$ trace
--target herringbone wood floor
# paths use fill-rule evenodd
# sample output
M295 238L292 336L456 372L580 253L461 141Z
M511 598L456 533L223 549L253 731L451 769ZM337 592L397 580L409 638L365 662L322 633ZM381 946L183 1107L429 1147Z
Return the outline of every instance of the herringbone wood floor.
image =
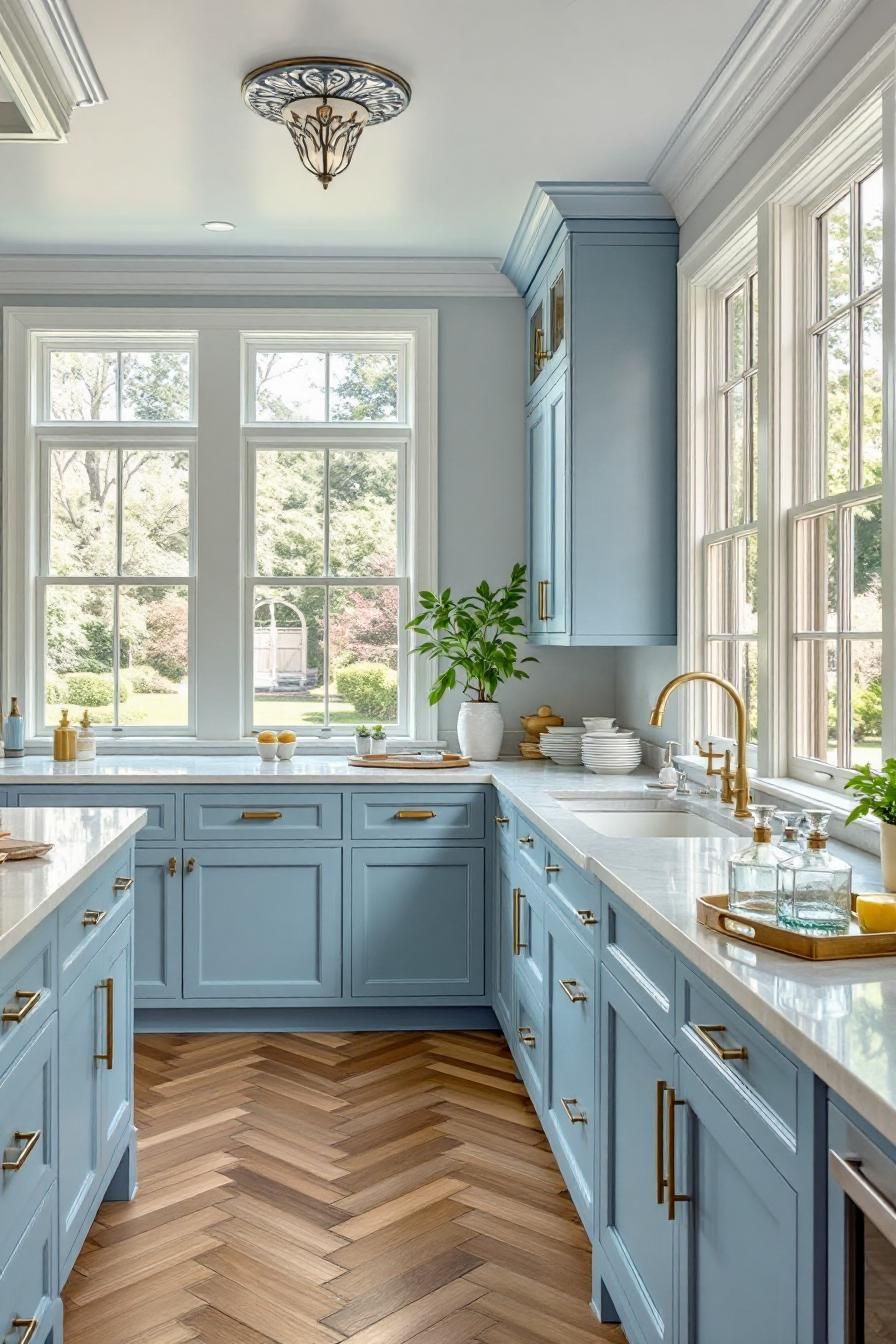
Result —
M137 1040L136 1084L140 1138L140 1189L134 1204L104 1204L65 1290L65 1344L334 1344L348 1338L356 1344L467 1344L546 1344L625 1340L619 1328L598 1326L589 1309L590 1259L588 1243L505 1044L496 1033L155 1036Z

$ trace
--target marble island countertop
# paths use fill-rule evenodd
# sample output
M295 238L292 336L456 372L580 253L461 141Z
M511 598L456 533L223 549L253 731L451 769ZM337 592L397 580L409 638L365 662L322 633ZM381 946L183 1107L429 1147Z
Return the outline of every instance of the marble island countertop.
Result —
M0 808L0 830L10 832L14 838L52 843L53 848L44 858L0 863L0 959L18 944L144 825L147 814L140 808L99 808Z
M682 802L649 787L656 775L644 768L628 776L598 776L573 768L508 759L460 770L406 771L364 769L350 766L346 759L299 754L288 764L265 764L253 756L108 756L88 765L60 767L41 757L5 763L0 782L43 785L58 782L136 784L309 784L438 787L493 783L556 848L615 892L662 937L892 1141L896 1144L896 959L881 958L812 963L755 948L706 930L697 922L697 897L727 889L727 861L744 843L750 829L733 821L731 809L693 795ZM602 836L570 809L577 799L594 799L613 808L685 807L732 830L713 837L627 839ZM875 858L859 849L831 846L853 863L857 890L881 890L880 868Z

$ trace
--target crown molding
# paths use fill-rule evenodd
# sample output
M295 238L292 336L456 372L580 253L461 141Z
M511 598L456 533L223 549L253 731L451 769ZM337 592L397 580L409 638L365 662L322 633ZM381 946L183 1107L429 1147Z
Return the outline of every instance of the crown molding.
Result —
M647 178L672 204L679 222L686 219L859 12L868 0L762 0L659 155Z
M648 218L655 219L673 219L673 212L661 194L650 183L628 182L611 182L593 183L544 181L535 183L505 256L502 269L520 292L524 293L562 224L583 220Z
M106 95L66 0L3 0L0 10L0 74L12 95L12 104L0 104L0 141L61 141L67 138L72 110L105 101Z
M297 296L350 295L480 297L517 297L515 289L495 260L472 258L195 257L100 255L0 255L0 295L137 294Z

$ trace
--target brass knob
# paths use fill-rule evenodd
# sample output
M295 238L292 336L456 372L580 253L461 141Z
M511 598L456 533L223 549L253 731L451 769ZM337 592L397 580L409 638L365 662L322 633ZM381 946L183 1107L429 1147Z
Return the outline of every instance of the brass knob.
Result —
M168 859L167 867L168 875L173 878L177 873L178 865L177 857L173 856Z

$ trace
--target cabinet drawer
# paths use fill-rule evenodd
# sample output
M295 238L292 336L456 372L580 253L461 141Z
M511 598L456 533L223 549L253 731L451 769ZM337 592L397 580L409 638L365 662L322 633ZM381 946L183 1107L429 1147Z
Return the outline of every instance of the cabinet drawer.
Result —
M797 1148L799 1068L770 1039L695 973L680 962L678 975L675 1043L682 1056L757 1143L778 1162L791 1163ZM726 1059L721 1052L734 1052Z
M602 958L639 1005L671 1040L674 1032L674 1009L675 955L672 949L607 889L603 888L602 895L601 942Z
M131 906L133 899L133 855L128 849L118 854L66 901L60 910L59 933L62 990L71 984L98 947L102 945L123 912Z
M484 838L485 822L485 799L482 793L464 793L454 789L438 792L407 790L386 794L356 793L352 795L352 835L358 839L420 842L430 840L477 840Z
M598 943L597 932L599 927L600 889L598 882L590 878L560 851L548 848L545 867L545 880L550 901L571 923L589 947L595 949Z
M174 839L176 835L176 794L125 788L115 790L88 788L60 784L50 789L21 789L18 795L18 805L23 807L142 808L147 812L147 823L138 834L139 843Z
M3 1158L0 1173L0 1264L4 1264L27 1226L30 1217L54 1181L57 1162L55 1134L56 1024L50 1020L0 1083L0 1152Z
M46 928L54 921L46 921L0 963L0 1078L38 1032L56 1008L56 939Z
M495 800L495 829L498 841L505 852L511 852L514 844L515 810L506 798L498 793Z
M286 792L271 792L258 790L218 794L188 794L185 800L185 836L187 840L223 839L241 841L250 839L312 841L341 839L342 833L342 802L339 793L306 792L302 787Z
M521 1077L536 1111L541 1115L543 1100L543 1085L546 1050L544 1031L544 1012L542 999L522 976L517 976L515 981L513 1018L510 1045Z
M526 873L517 865L513 865L514 883L512 894L512 924L513 928L512 945L515 973L527 978L534 992L543 998L544 988L546 954L545 931L545 896L539 885L527 879Z
M0 1328L11 1331L2 1338L16 1344L32 1321L37 1321L37 1327L31 1339L31 1344L39 1344L46 1339L53 1310L53 1296L56 1273L56 1250L54 1234L54 1199L51 1191L44 1199L22 1236L0 1276ZM24 1322L17 1332L10 1329L13 1320Z
M516 813L514 817L514 848L518 856L521 869L544 885L545 876L544 872L547 850L544 840L521 813Z
M545 1128L586 1231L593 1234L594 1163L597 1144L597 1127L595 1080L597 1048L597 1006L595 1002L595 966L593 954L551 909L547 910L548 1026L550 1042L547 1063Z

